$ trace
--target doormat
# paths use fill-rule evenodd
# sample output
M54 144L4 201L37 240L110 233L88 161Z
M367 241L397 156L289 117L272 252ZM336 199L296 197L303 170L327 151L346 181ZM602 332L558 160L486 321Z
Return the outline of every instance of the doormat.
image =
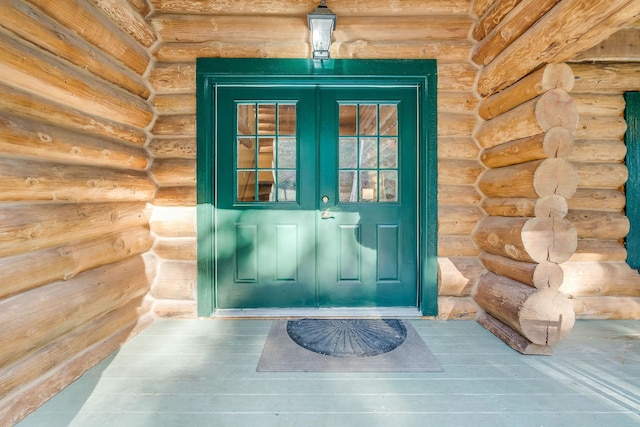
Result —
M438 372L443 370L422 339L410 323L395 319L301 319L299 320L277 320L273 322L257 367L258 372L290 372L294 371L317 372Z

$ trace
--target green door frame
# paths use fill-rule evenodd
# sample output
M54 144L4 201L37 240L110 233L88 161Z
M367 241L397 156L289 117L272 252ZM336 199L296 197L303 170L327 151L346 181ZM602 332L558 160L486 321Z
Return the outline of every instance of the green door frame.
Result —
M627 125L627 130L625 136L625 141L627 149L626 158L626 163L628 170L628 180L625 187L626 199L626 214L629 219L630 225L630 230L626 238L627 262L633 269L640 269L640 153L640 92L627 92L625 96L626 105L625 114Z
M220 85L271 85L307 85L311 84L364 86L415 85L419 93L418 107L420 118L419 138L418 205L419 301L421 313L425 316L437 315L437 146L437 69L435 60L361 60L259 59L198 58L196 66L197 124L197 190L198 290L197 294L198 316L209 317L215 311L214 273L212 260L215 254L214 241L215 225L214 221L215 201L214 195L215 121L216 87Z

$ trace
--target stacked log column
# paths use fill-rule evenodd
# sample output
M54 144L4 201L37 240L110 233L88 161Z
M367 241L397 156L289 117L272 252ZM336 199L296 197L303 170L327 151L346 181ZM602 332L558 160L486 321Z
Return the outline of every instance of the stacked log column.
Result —
M507 89L483 100L478 112L485 121L475 135L482 149L481 160L488 169L479 178L478 186L484 196L483 207L488 215L476 227L473 238L483 251L480 257L486 271L478 281L474 298L484 312L479 319L480 323L516 350L528 354L551 354L551 346L562 339L573 327L575 316L570 300L559 290L564 277L561 265L574 254L577 244L577 230L567 218L567 200L576 192L579 174L567 158L573 151L573 131L577 128L578 116L575 103L568 93L574 82L572 70L565 64L554 64L541 68Z

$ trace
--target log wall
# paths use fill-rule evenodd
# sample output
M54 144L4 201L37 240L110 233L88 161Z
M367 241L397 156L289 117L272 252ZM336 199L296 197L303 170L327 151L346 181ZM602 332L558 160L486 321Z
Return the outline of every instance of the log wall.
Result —
M480 177L478 185L484 197L481 205L489 216L480 222L474 233L475 242L485 251L479 256L487 272L478 281L474 297L484 312L478 322L522 353L550 354L550 346L570 330L576 313L585 317L620 318L620 310L608 300L619 302L627 298L629 308L636 306L640 287L640 276L625 263L623 240L630 227L625 215L623 187L627 177L623 137L625 132L623 91L599 82L606 67L595 65L570 65L564 63L636 19L640 9L639 4L625 1L598 3L549 0L496 1L483 2L483 7L475 10L479 18L471 32L477 42L472 53L473 60L483 67L479 74L478 89L481 96L478 112L483 121L474 136L482 148L480 157L487 169ZM578 26L570 27L579 9L588 14ZM626 316L636 316L635 309ZM531 329L531 322L540 328ZM593 59L592 51L585 56Z
M147 204L154 198L157 187L146 171L151 163L145 146L155 113L149 98L152 93L145 77L153 59L147 50L155 41L152 29L128 0L101 1L59 0L7 0L0 3L0 81L0 301L1 342L0 351L0 425L12 425L121 345L129 337L151 321L151 302L147 296L153 275L153 259L146 255L152 245ZM115 6L120 13L112 13Z
M152 0L155 12L149 20L161 39L154 55L157 62L149 78L154 94L152 101L159 114L152 131L154 137L148 147L154 158L151 173L159 185L151 227L157 239L154 248L160 264L160 273L152 291L157 299L155 309L159 315L194 316L196 272L195 249L195 58L200 57L244 57L305 58L310 56L309 34L305 15L317 6L318 1L272 2L265 9L262 1L217 2L196 2L181 0ZM471 297L471 286L480 274L479 250L470 235L478 220L484 216L475 184L483 168L478 159L479 150L471 135L476 122L477 98L474 93L474 83L478 68L468 60L473 44L468 34L474 21L470 13L472 0L432 1L428 2L379 0L363 9L354 2L329 2L329 7L339 16L330 55L334 58L395 58L412 59L435 58L438 62L438 130L440 231L439 238L439 292L440 318L475 318L477 308Z

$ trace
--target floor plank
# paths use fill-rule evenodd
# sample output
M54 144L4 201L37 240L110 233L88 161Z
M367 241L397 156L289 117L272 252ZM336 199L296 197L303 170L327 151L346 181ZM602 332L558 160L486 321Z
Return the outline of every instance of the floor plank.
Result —
M256 372L256 367L271 324L269 320L158 320L153 325L57 395L18 425L22 427L45 426L209 426L350 426L532 426L635 426L640 424L640 321L578 321L568 338L555 346L553 356L524 356L512 350L475 322L415 320L411 322L445 370L441 372L407 373L346 373Z

